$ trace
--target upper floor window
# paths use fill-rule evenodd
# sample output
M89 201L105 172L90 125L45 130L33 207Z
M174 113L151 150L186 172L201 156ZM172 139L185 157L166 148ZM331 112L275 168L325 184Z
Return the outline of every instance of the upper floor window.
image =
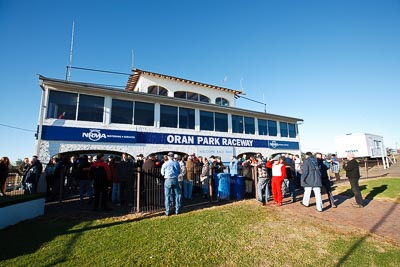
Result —
M207 97L203 95L197 93L191 92L182 91L178 91L174 93L174 97L177 98L185 99L194 101L203 102L209 103L210 101L211 100Z
M243 121L243 116L233 115L232 116L232 132L235 133L243 133L244 126Z
M250 117L244 117L245 130L245 134L255 134L255 125L254 118Z
M228 132L228 115L223 113L219 113L215 112L214 114L215 120L215 131L222 132Z
M178 122L178 108L175 106L160 105L160 127L168 127L177 128Z
M195 129L195 110L193 109L185 108L181 108L180 106L179 111L179 128L186 129Z
M124 100L112 99L111 118L111 123L113 123L132 124L133 114L133 102Z
M104 106L104 97L93 96L89 95L80 94L79 97L78 119L79 120L84 121L103 122Z
M154 104L150 103L139 102L135 102L134 115L134 123L135 125L154 126Z
M262 119L258 119L258 134L261 135L268 135L268 124L267 120Z
M215 101L217 105L224 106L229 106L229 101L227 99L220 97L216 98L216 101Z
M152 85L154 86L149 86L148 89L148 93L150 94L159 95L168 96L168 90L166 88L156 85Z
M268 121L268 132L270 136L277 136L277 121L269 120Z
M279 122L280 130L280 136L283 137L288 137L288 127L287 122Z
M214 113L212 112L204 111L200 111L200 130L205 130L214 131Z
M63 119L74 120L76 119L76 114L77 102L78 94L74 93L62 92L50 90L49 93L49 98L47 108L47 118Z
M296 124L292 123L288 123L289 131L289 137L294 138L297 136L296 131L297 133L296 128Z

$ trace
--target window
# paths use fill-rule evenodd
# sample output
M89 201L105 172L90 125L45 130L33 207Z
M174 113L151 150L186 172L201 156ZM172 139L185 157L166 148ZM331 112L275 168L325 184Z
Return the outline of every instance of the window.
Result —
M268 125L267 120L259 119L258 120L258 134L261 135L268 135Z
M150 94L159 95L168 96L168 90L166 88L159 86L155 85L153 86L149 86L148 89L148 93Z
M187 92L187 98L188 100L199 101L198 99L198 95L197 93Z
M277 136L277 122L272 120L268 120L268 132L270 136Z
M255 134L255 125L254 118L250 117L244 117L245 131L246 134Z
M289 130L289 137L294 138L296 137L296 124L292 123L290 123L288 124Z
M168 127L177 128L178 122L178 108L175 106L160 105L160 127Z
M183 108L179 108L179 128L186 129L195 129L195 110L193 109Z
M133 114L133 102L129 101L122 100L112 99L111 119L111 123L113 123L132 124Z
M280 136L283 137L288 137L288 126L286 122L281 122L279 123L280 127Z
M78 95L73 93L60 92L49 90L49 98L47 110L47 118L59 118L71 120L75 120L76 116L77 99Z
M211 100L207 97L203 95L199 95L199 100L200 102L204 102L209 103L210 101Z
M219 113L214 113L215 119L215 131L222 132L228 132L228 116L227 114Z
M150 103L139 102L135 102L134 115L134 123L135 125L154 126L154 104Z
M194 101L203 102L209 103L210 101L211 100L207 97L203 95L197 93L182 91L178 91L174 93L174 97L177 98L185 99Z
M229 101L224 98L219 97L217 98L216 99L216 104L222 106L229 106Z
M174 97L177 98L186 99L186 92L184 91L178 91L174 93Z
M205 130L214 131L214 117L213 112L201 111L200 112L200 130Z
M104 97L93 96L89 95L79 94L79 99L78 120L84 121L103 122L104 104Z
M232 132L235 133L243 133L243 117L241 116L236 115L232 115Z

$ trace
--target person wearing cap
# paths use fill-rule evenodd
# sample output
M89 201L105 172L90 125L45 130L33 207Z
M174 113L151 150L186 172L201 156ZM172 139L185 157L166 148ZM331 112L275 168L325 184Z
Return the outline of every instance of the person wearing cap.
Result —
M278 155L273 158L274 162L272 166L272 192L274 200L274 203L278 206L282 206L282 198L283 200L282 193L282 183L286 175L286 167L284 163L284 158Z
M315 198L316 206L317 211L322 212L323 208L321 193L322 182L320 169L318 167L318 163L316 159L310 151L305 154L306 158L304 161L302 168L301 182L301 186L304 187L304 192L303 199L300 203L304 206L308 207L309 205L311 190L313 190Z
M331 161L332 167L331 165L331 170L334 174L335 176L336 182L340 182L340 173L339 175L340 169L340 165L339 160L336 156L336 154L332 154L331 157Z
M161 169L161 173L164 177L165 181L164 183L165 203L165 213L168 217L170 214L170 209L172 190L174 191L175 197L175 213L179 215L181 204L181 195L182 193L180 189L178 181L178 177L180 173L180 166L177 161L173 160L174 155L171 151L168 154L168 160L162 165Z
M258 169L258 176L259 174L257 188L258 192L257 196L258 200L261 205L265 205L268 201L269 196L269 192L268 185L270 181L270 177L268 177L266 167L262 166L259 166Z
M108 182L111 181L111 173L110 168L108 164L104 162L104 154L98 154L96 158L98 159L91 166L89 172L89 177L95 182L93 183L94 189L94 205L93 210L97 212L100 203L100 208L104 210L110 210L107 206L107 196Z

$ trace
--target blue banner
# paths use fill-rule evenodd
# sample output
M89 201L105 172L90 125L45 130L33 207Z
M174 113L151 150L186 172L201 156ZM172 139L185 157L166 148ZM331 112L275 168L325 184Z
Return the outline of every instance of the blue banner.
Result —
M156 144L190 145L207 146L240 147L261 147L273 149L290 149L292 150L299 149L299 142L280 141L263 139L265 140L254 139L213 136L174 134L162 133L129 131L100 129L94 128L81 128L54 126L43 126L42 135L42 140L56 140L73 141L96 142L127 143Z

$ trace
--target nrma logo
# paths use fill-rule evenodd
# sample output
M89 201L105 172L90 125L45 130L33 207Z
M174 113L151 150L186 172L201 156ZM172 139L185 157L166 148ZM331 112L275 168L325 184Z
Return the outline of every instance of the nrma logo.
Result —
M274 140L270 142L270 147L274 149L278 147L280 145Z
M82 133L82 137L84 138L88 138L90 140L95 142L98 141L103 138L106 138L106 134L99 132L102 130L96 129L90 129L90 132L86 132Z

